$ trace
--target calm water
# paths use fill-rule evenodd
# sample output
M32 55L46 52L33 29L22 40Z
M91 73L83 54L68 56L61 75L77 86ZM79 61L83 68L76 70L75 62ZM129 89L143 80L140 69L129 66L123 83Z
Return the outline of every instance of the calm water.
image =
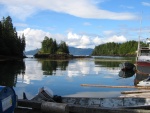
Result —
M108 88L88 87L84 87L80 85L83 84L90 84L111 85L118 85L133 86L134 82L135 76L133 76L125 78L119 77L119 70L120 72L119 64L123 62L124 58L118 57L108 57L107 61L104 61L103 57L98 57L94 58L81 59L67 60L49 60L47 59L43 60L31 58L27 58L22 61L16 61L12 62L0 61L0 85L13 86L19 98L22 98L22 95L24 91L29 99L36 95L39 88L44 87L52 92L56 95L65 96L86 97L115 97L120 95L120 91L131 90L128 88L129 89L123 88ZM129 62L134 62L134 58L127 58L131 61ZM119 61L108 61L108 59L110 59L117 60Z

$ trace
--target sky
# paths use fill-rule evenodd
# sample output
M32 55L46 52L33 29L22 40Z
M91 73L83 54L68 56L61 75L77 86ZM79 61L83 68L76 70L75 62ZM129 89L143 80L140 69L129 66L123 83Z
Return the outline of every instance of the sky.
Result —
M138 41L139 36L142 38L146 38L150 37L150 0L0 0L0 15L1 19L4 17L11 16L13 24L17 31L19 36L25 35L26 39L26 51L37 49L41 48L41 43L44 39L45 36L55 39L59 44L62 40L66 42L68 46L79 48L93 48L98 45L110 42L122 43L127 41L134 40Z

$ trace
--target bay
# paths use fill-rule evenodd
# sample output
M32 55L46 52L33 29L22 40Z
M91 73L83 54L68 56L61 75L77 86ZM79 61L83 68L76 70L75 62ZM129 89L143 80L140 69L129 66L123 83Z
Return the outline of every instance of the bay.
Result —
M21 61L0 61L0 85L10 86L13 87L16 93L21 100L24 91L29 99L30 99L34 97L37 93L39 89L39 88L43 87L55 95L71 97L116 97L121 95L120 92L123 91L128 90L132 90L131 88L125 89L127 88L110 88L88 87L84 87L80 85L83 84L98 84L103 85L132 86L134 85L134 81L135 77L134 75L129 77L124 78L119 76L120 69L119 64L125 62L130 62L134 63L135 58L115 57L109 57L104 56L102 57L96 57L80 59L64 60L57 60L43 59L27 58Z

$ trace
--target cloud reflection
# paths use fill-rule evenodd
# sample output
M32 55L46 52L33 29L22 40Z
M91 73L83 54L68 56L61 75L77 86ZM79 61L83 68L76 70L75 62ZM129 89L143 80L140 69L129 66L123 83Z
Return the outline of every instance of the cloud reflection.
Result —
M25 74L19 75L18 74L17 81L17 82L21 82L27 84L31 84L31 81L34 80L42 80L44 76L43 75L42 77L43 73L41 70L41 66L42 64L37 62L33 60L28 59L27 61L26 59L26 67Z
M76 60L78 61L69 64L68 69L68 77L83 76L94 75L98 75L103 74L103 77L106 78L110 78L114 77L111 75L117 76L120 70L120 68L118 67L105 67L98 65L100 66L96 66L94 62L91 60L92 61L88 60L89 61L85 60ZM108 74L109 72L109 76Z

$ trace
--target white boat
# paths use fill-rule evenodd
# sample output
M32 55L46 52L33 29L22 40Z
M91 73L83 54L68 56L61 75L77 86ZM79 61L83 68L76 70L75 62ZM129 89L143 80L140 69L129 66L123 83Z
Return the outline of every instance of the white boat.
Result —
M136 64L140 66L150 66L150 38L147 38L146 40L146 44L149 44L149 47L141 47L140 40L139 40L137 54Z
M150 86L150 76L148 76L148 78L139 82L137 85L138 86L147 86L145 87Z

